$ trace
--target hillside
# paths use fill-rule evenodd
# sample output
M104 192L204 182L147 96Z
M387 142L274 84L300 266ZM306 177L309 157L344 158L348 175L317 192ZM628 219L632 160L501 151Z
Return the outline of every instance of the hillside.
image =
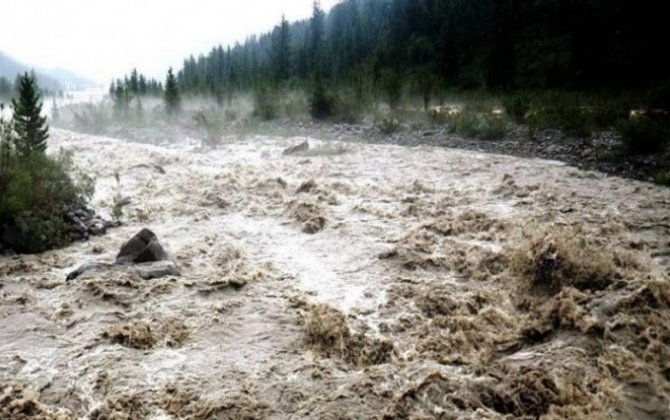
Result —
M37 68L20 62L19 61L0 51L0 78L4 78L13 82L17 74L28 71L35 70L39 84L43 89L50 91L71 90L76 90L83 89L95 86L95 83L68 70L59 68L49 70Z

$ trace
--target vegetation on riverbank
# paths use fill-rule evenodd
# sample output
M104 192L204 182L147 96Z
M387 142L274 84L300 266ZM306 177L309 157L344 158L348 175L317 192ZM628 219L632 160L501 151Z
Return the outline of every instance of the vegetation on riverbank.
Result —
M0 251L4 248L18 252L34 253L68 244L72 239L71 220L67 219L66 214L83 208L93 192L93 179L74 169L71 154L63 151L53 156L46 155L49 128L42 114L42 105L35 80L32 76L25 74L20 78L19 97L12 101L13 119L6 121L0 118Z

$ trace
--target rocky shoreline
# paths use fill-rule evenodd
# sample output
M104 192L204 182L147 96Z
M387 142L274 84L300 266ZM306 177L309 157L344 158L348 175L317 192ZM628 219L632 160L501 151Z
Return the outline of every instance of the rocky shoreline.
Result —
M51 248L48 244L47 237L36 237L30 231L24 217L18 215L13 222L0 223L0 255L12 255L16 253L31 254L43 252ZM104 219L95 213L95 211L83 205L79 205L63 210L63 221L66 225L67 237L62 239L72 242L87 241L92 236L104 235L109 228L116 227L117 223ZM53 223L48 220L45 224Z
M559 130L542 130L535 134L534 139L530 139L525 129L517 128L511 131L503 139L491 140L467 138L451 133L444 127L438 127L417 129L401 124L395 133L387 134L373 124L339 124L308 122L295 123L281 122L268 124L278 130L288 127L295 131L295 135L350 142L374 144L392 144L411 147L422 146L432 146L508 155L526 158L535 158L561 161L580 169L600 171L609 175L650 182L654 182L656 176L663 172L670 172L670 150L663 154L631 156L622 153L620 140L615 132L602 132L589 139L581 139L567 135Z

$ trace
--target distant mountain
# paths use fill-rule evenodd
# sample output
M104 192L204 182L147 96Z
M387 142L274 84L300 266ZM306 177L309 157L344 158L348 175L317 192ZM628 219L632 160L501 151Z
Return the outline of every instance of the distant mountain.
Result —
M73 90L84 89L95 86L95 83L70 71L60 68L49 70L42 69L23 64L4 53L0 51L0 76L8 79L13 82L17 75L24 72L34 70L40 87L54 92L64 90Z
M48 70L41 70L39 71L59 81L64 86L66 90L82 90L87 88L96 87L96 83L88 79L78 75L68 70L59 68Z

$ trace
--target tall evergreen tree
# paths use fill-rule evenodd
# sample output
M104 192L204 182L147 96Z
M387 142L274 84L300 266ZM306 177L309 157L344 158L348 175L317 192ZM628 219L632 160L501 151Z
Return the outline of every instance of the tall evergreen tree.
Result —
M175 115L180 111L181 103L177 81L174 75L171 67L170 67L166 78L164 99L166 110L169 115Z
M289 24L284 15L282 16L281 23L273 30L271 55L273 75L274 79L279 82L283 82L289 79L291 70L290 45L290 31Z
M134 95L137 95L139 92L139 78L137 69L133 69L129 80L129 88L130 92Z
M49 136L46 121L46 117L41 115L42 111L42 104L38 91L38 87L34 75L26 72L18 78L18 99L12 99L13 116L12 123L12 127L15 134L15 148L23 155L34 152L45 153L47 145L46 142Z
M310 23L310 50L311 62L310 64L312 77L322 77L324 68L323 57L323 51L325 31L325 14L321 8L319 0L315 0L313 3L313 14Z

